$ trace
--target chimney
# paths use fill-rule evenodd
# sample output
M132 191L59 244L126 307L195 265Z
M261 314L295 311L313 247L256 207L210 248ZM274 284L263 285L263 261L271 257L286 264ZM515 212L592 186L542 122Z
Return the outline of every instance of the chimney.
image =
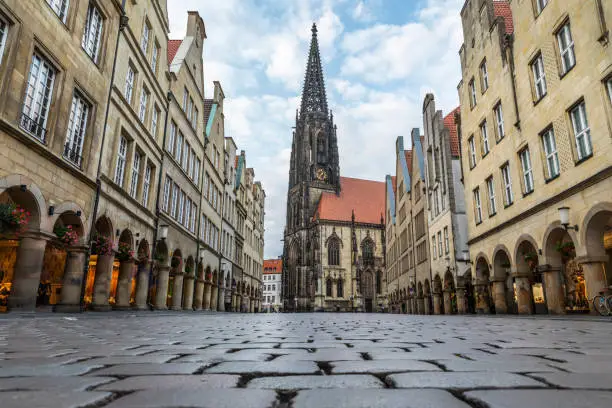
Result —
M200 40L201 44L206 37L205 26L202 19L197 11L188 11L188 20L186 37L194 37Z

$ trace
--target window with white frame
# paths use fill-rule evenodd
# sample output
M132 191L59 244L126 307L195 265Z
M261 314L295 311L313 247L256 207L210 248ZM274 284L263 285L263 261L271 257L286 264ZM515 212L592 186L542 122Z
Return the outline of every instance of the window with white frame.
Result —
M194 113L192 123L193 128L197 130L197 124L199 115L199 111L196 106L195 108L194 106Z
M175 144L176 140L177 126L175 122L171 120L170 131L168 137L167 149L169 153L174 154Z
M536 8L537 14L540 14L546 6L548 4L549 0L535 0L536 2Z
M196 232L195 228L197 215L197 207L195 203L192 203L191 215L191 219L189 228L192 233L194 233Z
M184 142L184 137L181 131L178 132L178 137L176 145L175 155L175 159L180 163L182 156L182 149Z
M87 101L85 101L79 93L75 91L72 102L65 144L64 143L63 157L65 158L77 166L81 167L82 157L82 153L90 106Z
M495 188L494 181L493 177L489 177L486 182L487 182L487 186L489 201L489 215L492 215L491 216L496 214L496 205Z
M476 164L476 150L474 138L472 135L468 140L469 152L469 160L470 168L474 168Z
M503 116L502 104L498 103L495 107L494 110L496 126L497 134L498 139L502 139L505 135L504 121Z
M133 158L132 169L131 180L129 194L132 198L136 199L138 191L138 186L140 171L141 158L141 154L135 149Z
M128 65L128 70L126 75L126 79L124 93L125 99L129 102L127 103L131 104L134 87L135 77L135 72L131 64Z
M482 210L481 203L479 187L473 190L474 207L475 211L475 220L476 224L480 224L482 221Z
M2 62L7 40L9 27L6 21L4 21L1 17L0 19L0 63Z
M488 89L489 85L488 70L486 61L485 59L480 66L481 81L482 91L483 93Z
M46 139L46 129L50 104L52 97L56 71L46 59L37 54L34 54L32 60L26 93L23 107L23 111L20 126L25 130L38 139L44 142Z
M444 242L445 254L448 254L450 251L449 242L449 238L448 227L444 227L443 231L444 233Z
M141 94L140 101L139 112L138 116L140 121L144 123L146 116L147 107L149 95L149 92L143 87Z
M123 186L125 171L127 152L128 143L127 139L123 136L121 136L119 142L118 150L117 155L117 161L116 165L114 182L119 186Z
M476 96L476 92L475 81L473 77L469 83L470 101L470 103L472 108L476 106L477 102Z
M193 114L194 102L192 98L190 96L189 100L187 114L187 116L190 122L192 122L193 118L192 116Z
M178 213L177 221L181 224L183 223L184 215L185 198L185 194L182 190L180 191L179 192Z
M178 185L175 181L173 184L172 192L171 205L171 210L170 215L172 218L176 218L177 212L177 207L179 192L180 190Z
M527 194L533 191L534 189L533 174L531 164L529 149L527 148L519 153L523 175L524 193Z
M592 155L592 151L591 136L587 116L585 103L583 101L570 111L570 115L572 123L578 160L582 160Z
M486 120L481 123L480 128L482 144L483 156L489 153L490 149L488 134L487 126L487 122Z
M513 203L513 199L512 184L509 164L507 163L501 167L502 178L504 185L504 195L505 205L508 206Z
M152 112L151 121L151 133L154 138L158 137L157 136L157 133L158 123L160 112L159 108L155 105L154 108Z
M194 180L195 178L194 172L195 166L195 156L196 158L195 151L193 150L191 150L189 164L189 168L188 173L191 179Z
M184 89L183 103L182 107L184 112L187 112L188 101L189 97L189 93L186 87Z
M574 67L576 62L574 50L574 43L571 32L570 23L568 22L563 25L563 26L557 33L557 37L558 43L562 66L562 73L564 74Z
M191 199L187 198L186 197L185 204L185 211L183 225L186 227L188 227L190 223L191 209Z
M559 175L559 162L555 139L553 128L552 127L542 133L541 137L545 155L546 159L546 175L547 179L551 179Z
M149 197L150 187L152 171L152 166L148 163L145 169L143 180L143 191L141 204L145 207L148 207L148 203Z
M611 77L606 80L606 86L608 94L609 99L612 104L612 77Z
M90 2L87 17L85 28L82 40L82 47L95 63L97 63L100 49L103 27L103 18L101 12L95 5Z
M196 183L197 184L199 180L199 176L200 172L201 162L199 158L196 158L194 169L194 180Z
M184 145L183 151L182 166L183 170L187 171L188 169L189 163L190 151L191 151L189 143L185 140Z
M163 190L162 209L163 211L168 212L170 199L170 192L172 185L172 180L167 174L166 177Z
M435 233L432 237L432 245L433 259L436 259L437 257L437 251L436 238Z
M148 51L148 49L150 37L151 28L148 22L149 21L145 21L143 28L142 36L141 41L141 48L142 52L146 55Z
M51 8L64 24L65 22L66 24L66 20L68 12L69 0L46 0L49 5Z
M544 67L542 54L539 54L533 61L531 64L531 68L533 76L536 99L537 101L544 97L547 93L547 87L545 71Z
M153 47L151 61L151 70L155 73L156 73L160 49L159 45L155 42Z
M438 253L441 258L443 253L442 235L441 231L438 231L437 235L438 239Z

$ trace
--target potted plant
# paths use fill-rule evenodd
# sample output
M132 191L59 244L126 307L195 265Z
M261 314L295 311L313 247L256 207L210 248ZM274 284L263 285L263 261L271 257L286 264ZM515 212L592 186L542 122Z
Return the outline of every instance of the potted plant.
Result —
M565 242L557 242L556 247L557 252L559 252L561 256L563 261L565 262L570 259L575 257L575 247L573 242L571 241L567 241Z
M91 246L91 253L95 255L111 255L113 252L112 243L109 238L99 234L95 234L92 241Z
M531 271L532 270L537 266L538 261L538 257L536 253L534 252L529 252L524 255L524 259L528 265Z
M71 224L67 226L58 226L54 228L54 233L58 239L62 246L68 247L75 246L78 242L78 236L77 232L73 228Z
M181 262L181 257L179 256L173 256L171 260L171 267L173 268L177 268L180 266Z
M134 253L134 252L131 248L131 247L128 243L120 242L118 246L118 250L116 256L117 259L121 262L128 261L132 259L133 259Z
M16 204L12 203L0 203L0 233L6 232L15 233L22 229L28 224L30 217L30 213Z
M184 269L184 270L187 275L191 274L193 268L189 265L186 265Z

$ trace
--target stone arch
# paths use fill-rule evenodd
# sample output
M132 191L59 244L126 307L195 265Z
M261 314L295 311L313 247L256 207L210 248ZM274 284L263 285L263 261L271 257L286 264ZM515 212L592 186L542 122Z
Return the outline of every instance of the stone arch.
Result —
M165 241L164 242L163 240L158 242L155 246L155 252L154 256L157 263L161 265L167 265L168 260L169 258L168 253L169 255L169 250Z
M554 267L561 267L564 262L563 258L558 249L558 244L562 244L570 241L576 249L578 247L576 234L574 230L566 231L558 220L548 225L543 238L541 263L553 266ZM574 251L574 258L575 256L575 249ZM602 243L603 241L603 235L602 237Z
M212 283L215 285L219 284L218 283L218 273L216 269L213 271L212 278Z
M139 262L147 262L150 257L150 247L148 242L146 239L142 239L138 244L137 255L136 255Z
M70 218L71 225L79 225L80 229L77 232L79 236L84 238L88 236L88 232L89 224L81 208L76 203L70 202L65 202L54 208L54 215L49 217L48 222L50 226L46 229L53 230L59 218L63 218L68 214Z
M195 262L193 256L190 255L187 259L185 263L185 265L184 272L188 275L193 275L195 271Z
M599 257L604 257L609 256L604 245L604 236L608 236L612 230L612 203L608 202L595 204L587 213L580 228L580 234L582 246L579 250L578 256ZM608 258L608 267L610 261Z
M516 272L520 274L527 274L531 275L533 271L539 264L538 246L536 241L529 234L524 234L519 237L514 251L514 255Z
M505 277L507 271L501 268L511 268L511 260L512 258L510 252L507 247L503 244L499 244L494 248L492 257L493 261L493 276L497 278Z
M434 293L442 293L443 288L442 281L442 280L439 274L437 274L434 276L433 283L433 287Z
M332 236L326 241L328 260L328 265L333 266L340 266L341 262L340 249L342 246L342 241L337 237Z
M333 283L331 278L329 276L326 280L326 296L328 297L332 297L333 295Z
M171 263L170 267L171 266L172 270L176 273L182 271L184 261L182 257L182 253L180 249L175 249L172 254Z
M95 224L95 232L100 235L105 237L112 241L113 239L113 225L111 220L106 215L102 215L104 216L99 217Z
M431 287L429 279L425 279L423 287L424 296L430 296L431 294Z
M75 232L78 236L78 241L76 245L80 244L84 244L86 239L85 231L85 227L83 223L83 219L77 215L75 211L68 210L54 216L52 219L54 223L51 227L50 230L56 233L58 228L67 228Z
M48 227L47 214L47 207L46 202L42 193L38 186L27 177L18 174L0 177L0 202L14 202L30 213L28 228L32 230L38 230Z
M418 297L422 297L424 296L423 285L421 281L419 281L417 285L417 295Z
M121 244L125 244L129 245L129 247L132 251L134 248L134 241L132 232L128 229L124 229L121 233L119 237L119 241L117 241Z
M490 264L488 259L486 255L481 252L476 256L475 261L475 277L477 282L488 282L490 277L490 270L489 266Z

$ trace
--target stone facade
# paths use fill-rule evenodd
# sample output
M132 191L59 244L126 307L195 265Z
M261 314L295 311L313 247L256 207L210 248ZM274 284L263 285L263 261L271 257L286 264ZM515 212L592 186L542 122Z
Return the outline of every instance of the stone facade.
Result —
M612 18L612 6L607 2L570 0L563 2L550 2L542 8L534 1L472 1L467 1L462 11L465 43L460 52L463 78L458 87L461 105L462 156L471 258L474 263L477 312L556 313L590 311L592 298L612 283L610 232L612 209L609 191L612 186L611 137L612 55L610 51L607 24ZM482 66L486 56L489 88L483 87ZM489 148L483 150L482 123L488 128ZM560 207L569 207L569 220L560 220ZM470 84L473 78L478 79L475 105ZM471 152L470 141L471 135L480 147Z

